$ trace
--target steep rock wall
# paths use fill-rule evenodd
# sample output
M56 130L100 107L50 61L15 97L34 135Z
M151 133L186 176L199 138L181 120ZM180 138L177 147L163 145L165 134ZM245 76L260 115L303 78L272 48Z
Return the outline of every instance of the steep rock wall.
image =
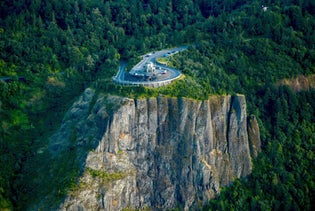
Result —
M260 146L259 131L255 117L247 121L245 96L214 96L205 101L177 98L167 98L131 99L109 96L96 95L92 89L87 89L82 96L72 107L67 114L61 128L51 139L49 149L53 155L73 147L82 166L82 175L78 182L78 187L71 191L58 209L67 210L120 210L124 208L139 208L164 209L178 207L187 210L193 207L201 206L220 192L220 188L229 184L236 178L244 177L250 173L252 167L250 149L257 150L252 155L256 156ZM256 128L255 133L250 133L251 146L249 142L248 128ZM75 138L70 138L69 132L73 134L75 130Z

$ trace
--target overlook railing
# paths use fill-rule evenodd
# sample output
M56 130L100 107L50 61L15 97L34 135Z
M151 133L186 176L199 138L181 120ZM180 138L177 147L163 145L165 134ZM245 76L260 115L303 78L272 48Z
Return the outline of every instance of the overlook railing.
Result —
M123 80L123 81L117 79L115 75L113 78L113 81L119 84L125 85L138 86L145 86L155 88L167 85L171 83L175 80L176 80L181 77L181 74L180 74L175 77L170 79L169 79L158 81L127 81Z

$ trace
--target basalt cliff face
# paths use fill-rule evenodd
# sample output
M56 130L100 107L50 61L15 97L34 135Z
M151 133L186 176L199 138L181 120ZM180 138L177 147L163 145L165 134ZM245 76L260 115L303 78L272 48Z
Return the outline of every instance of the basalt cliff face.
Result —
M251 158L257 155L260 149L259 129L255 117L247 118L245 96L214 96L205 101L201 101L182 98L163 98L133 99L97 94L91 89L86 89L84 93L68 112L61 127L51 138L49 149L50 153L54 155L69 150L76 155L81 164L81 176L78 180L78 186L72 189L59 207L62 210L121 210L125 208L134 208L167 209L179 207L186 210L200 206L204 204L220 192L220 188L229 184L236 178L244 177L252 172Z

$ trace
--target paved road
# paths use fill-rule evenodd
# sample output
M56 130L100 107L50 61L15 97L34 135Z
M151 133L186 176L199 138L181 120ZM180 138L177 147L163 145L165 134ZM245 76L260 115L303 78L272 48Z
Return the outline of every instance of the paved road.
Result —
M176 53L186 50L189 47L187 46L183 46L181 47L180 47L164 50L149 53L142 56L143 59L138 64L134 66L130 72L130 74L132 74L136 71L142 68L145 64L149 62L153 62L155 63L156 58L161 57L165 57L170 56Z
M17 79L19 81L25 81L25 77L21 76L14 76L10 77L4 77L0 78L0 81L9 82L14 81L12 80Z
M119 80L123 81L126 79L124 79L126 64L127 66L126 62L121 62L120 67L119 65L119 70L116 76L115 77Z
M118 73L113 78L114 81L121 84L138 85L147 85L165 82L169 82L176 79L180 77L181 73L179 70L170 67L162 64L156 63L156 58L161 57L167 57L179 52L186 50L189 46L184 46L180 47L174 48L171 49L154 52L149 53L142 56L143 59L136 65L135 65L129 73L126 73L125 69L126 67L126 63L121 63ZM155 63L156 69L157 67L158 77L154 80L150 81L142 80L138 77L135 77L135 73L140 70L143 70L143 66L145 66L148 62L152 62Z

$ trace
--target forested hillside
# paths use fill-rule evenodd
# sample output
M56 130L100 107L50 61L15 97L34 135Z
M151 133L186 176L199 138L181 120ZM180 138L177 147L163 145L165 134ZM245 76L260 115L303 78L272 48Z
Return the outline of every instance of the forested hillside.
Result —
M276 86L280 80L315 74L315 2L311 0L267 0L263 1L217 0L137 0L102 1L96 0L1 0L0 5L0 182L0 209L25 209L31 199L27 184L29 162L47 143L49 135L58 127L66 110L85 87L93 86L100 92L136 97L164 95L204 99L213 94L240 93L245 94L248 102L248 113L255 115L259 121L262 134L263 151L254 163L253 174L245 181L238 181L223 191L220 197L210 202L206 209L264 210L269 209L302 210L314 210L315 186L314 148L315 132L315 93L313 89L296 92L285 86ZM157 89L151 89L140 87L123 87L113 84L111 77L117 72L120 60L133 61L141 54L152 51L184 44L190 45L189 50L171 58L171 64L183 71L185 78L169 86ZM64 197L63 192L57 197Z

